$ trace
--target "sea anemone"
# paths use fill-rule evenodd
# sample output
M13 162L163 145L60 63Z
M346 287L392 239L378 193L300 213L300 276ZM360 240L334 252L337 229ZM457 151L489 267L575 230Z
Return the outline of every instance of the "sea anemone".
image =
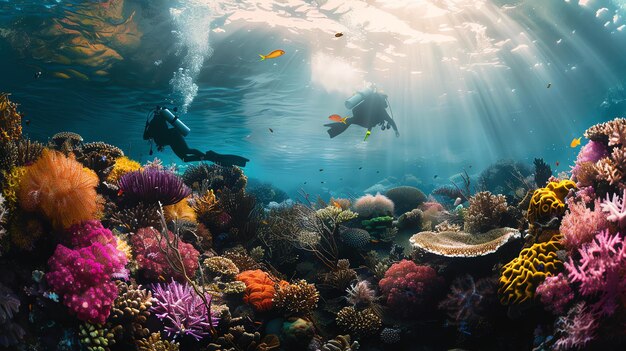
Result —
M142 170L130 172L122 175L119 181L119 186L125 198L131 202L136 202L155 203L159 202L163 205L172 205L182 200L191 194L191 190L183 183L182 179L172 172L150 168Z

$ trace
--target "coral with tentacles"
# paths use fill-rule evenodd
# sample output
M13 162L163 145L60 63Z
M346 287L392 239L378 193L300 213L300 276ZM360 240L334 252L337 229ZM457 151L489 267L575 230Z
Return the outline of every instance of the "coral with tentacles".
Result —
M503 216L507 210L507 206L506 197L503 195L494 195L487 191L482 191L469 198L469 207L465 214L464 231L471 233L481 233L496 228L500 227L501 221Z
M362 310L358 310L351 306L342 308L337 314L336 319L337 326L341 329L344 330L357 337L367 337L376 334L382 325L382 320L378 314L371 309L367 308Z
M274 304L277 309L282 309L291 314L297 314L308 315L316 308L319 300L319 293L313 284L309 284L304 280L300 280L294 283L286 285L284 284L280 285L276 291L274 298Z
M191 194L191 190L183 183L182 179L172 172L157 170L153 168L149 168L138 171L129 172L121 176L118 183L125 200L135 203L139 202L150 203L155 203L160 202L163 206L174 204L182 200Z

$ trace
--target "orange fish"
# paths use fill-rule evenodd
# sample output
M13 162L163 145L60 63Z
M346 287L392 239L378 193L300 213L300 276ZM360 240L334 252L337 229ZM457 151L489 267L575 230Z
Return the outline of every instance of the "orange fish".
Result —
M375 239L371 239L370 242L375 244L381 242L379 240Z
M332 202L332 206L333 206L339 209L342 209L341 205L336 201L334 199Z
M267 55L258 54L261 58L261 61L268 59L273 59L281 56L285 54L285 51L283 50L275 50L273 51Z
M331 121L338 122L346 124L346 121L348 117L342 117L336 114L334 114L328 117Z
M117 194L118 197L123 195L124 193L125 192L121 189L120 189Z

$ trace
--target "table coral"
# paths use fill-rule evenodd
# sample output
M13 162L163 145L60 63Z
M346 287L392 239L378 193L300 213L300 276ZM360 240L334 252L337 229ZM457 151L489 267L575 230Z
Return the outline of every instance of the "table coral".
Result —
M409 240L412 246L437 255L448 257L471 257L484 256L493 253L497 251L506 244L522 237L518 230L511 228L499 228L493 229L485 233L476 234L472 234L461 232L448 231L444 232L434 232L428 231L415 234Z
M534 244L530 247L522 250L518 257L506 264L502 269L499 281L499 288L498 292L502 305L520 304L534 298L536 287L548 276L557 274L563 270L563 263L558 257L557 252L563 248L560 243L561 235L556 235L550 241Z

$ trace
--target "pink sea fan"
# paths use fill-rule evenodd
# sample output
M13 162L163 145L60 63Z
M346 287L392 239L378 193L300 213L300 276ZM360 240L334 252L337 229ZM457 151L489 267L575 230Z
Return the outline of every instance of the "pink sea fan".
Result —
M569 209L563 218L560 227L560 231L563 235L562 243L570 251L580 247L583 244L591 241L597 233L607 228L608 224L605 214L600 209L600 204L596 202L593 210L586 207L584 203L580 202L576 202L568 200Z
M557 322L557 332L560 336L554 345L554 350L559 351L563 351L583 348L591 341L595 339L595 334L598 327L598 323L597 316L591 311L587 307L583 302L577 304L569 310L567 315L559 318Z
M540 300L546 309L557 315L563 314L567 305L574 299L574 293L569 284L565 276L560 272L557 276L549 276L536 288L536 295L539 296Z
M567 271L569 280L574 283L580 283L579 291L584 296L592 296L599 295L599 300L592 306L603 315L612 315L617 307L617 298L626 292L626 279L625 275L626 259L626 248L622 239L619 234L611 235L608 230L604 230L595 236L594 240L590 243L585 244L578 250L581 258L575 263L571 257L569 261L564 263Z
M354 205L354 209L360 216L369 218L370 217L375 217L389 215L393 214L394 208L394 204L390 199L383 195L378 192L375 196L368 194L357 199Z
M624 190L621 200L617 194L614 194L612 200L609 198L609 194L607 194L607 198L605 200L601 205L602 211L610 213L607 217L608 221L617 222L621 229L626 229L626 188Z

